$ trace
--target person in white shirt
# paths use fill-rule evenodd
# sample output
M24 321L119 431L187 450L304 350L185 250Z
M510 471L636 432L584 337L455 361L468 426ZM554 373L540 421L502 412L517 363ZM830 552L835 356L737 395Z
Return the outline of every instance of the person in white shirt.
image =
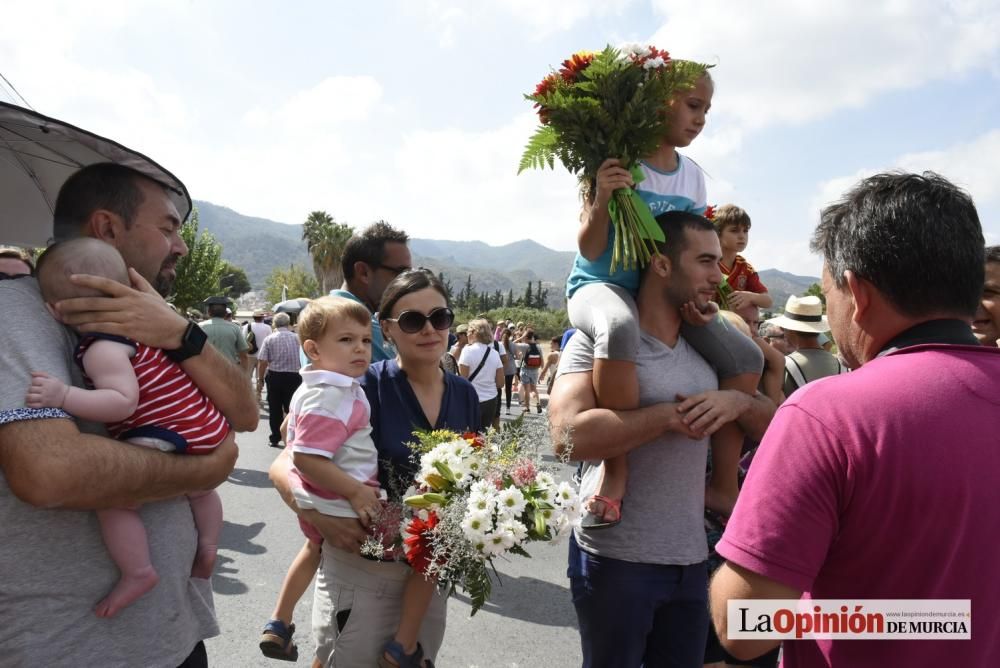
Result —
M489 323L483 319L478 319L468 323L468 332L469 344L464 347L459 358L459 366L460 374L471 382L477 393L480 403L480 423L478 431L482 431L493 423L493 417L496 415L500 389L504 386L504 368L499 352L492 347L493 339Z

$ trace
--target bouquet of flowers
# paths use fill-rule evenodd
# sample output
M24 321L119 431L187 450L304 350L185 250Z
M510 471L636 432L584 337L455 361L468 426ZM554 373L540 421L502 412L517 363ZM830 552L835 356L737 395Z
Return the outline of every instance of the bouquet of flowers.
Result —
M419 442L413 447L420 454L420 469L415 486L403 501L409 513L402 523L403 546L407 559L413 568L453 589L459 584L470 595L473 615L484 605L491 592L490 570L496 557L509 555L530 556L523 546L530 541L555 541L567 535L581 520L580 502L573 486L566 482L557 483L551 474L543 470L536 452L529 452L532 440L523 425L501 432L490 432L485 436L439 431L417 434Z
M665 135L669 121L668 102L677 93L691 88L710 66L689 61L672 60L667 52L651 46L628 45L618 50L609 46L599 53L580 52L563 62L561 68L546 76L527 99L535 102L541 124L529 141L518 169L553 167L556 158L588 186L593 183L600 165L609 157L618 158L631 173L636 184L643 179L637 162L656 151ZM628 269L644 266L656 250L651 241L663 241L663 233L645 204L632 189L618 189L609 204L609 213L616 232L611 265L612 273L620 266Z

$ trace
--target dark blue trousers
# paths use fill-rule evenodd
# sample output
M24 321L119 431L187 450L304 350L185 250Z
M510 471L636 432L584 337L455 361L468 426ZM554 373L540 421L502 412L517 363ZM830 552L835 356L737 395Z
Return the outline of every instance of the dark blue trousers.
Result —
M693 668L702 666L709 621L707 598L707 562L684 566L635 563L593 555L580 549L575 540L570 538L568 575L579 624L584 668L658 668L662 667Z

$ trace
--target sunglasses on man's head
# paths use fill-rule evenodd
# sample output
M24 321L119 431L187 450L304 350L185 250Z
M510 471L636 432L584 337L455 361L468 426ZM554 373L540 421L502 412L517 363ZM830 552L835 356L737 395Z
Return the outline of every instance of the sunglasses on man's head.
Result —
M428 321L435 330L448 330L454 322L454 313L450 308L441 307L433 310L426 315L417 311L404 311L396 318L384 318L384 320L396 323L403 332L410 333L416 333L422 330Z

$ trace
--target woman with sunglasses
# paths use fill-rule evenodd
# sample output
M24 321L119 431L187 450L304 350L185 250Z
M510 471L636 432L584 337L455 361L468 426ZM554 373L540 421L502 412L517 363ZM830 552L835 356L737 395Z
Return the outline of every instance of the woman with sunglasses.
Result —
M379 311L383 335L396 346L397 358L371 364L363 382L371 411L372 437L379 455L379 484L392 495L400 496L418 471L409 446L415 430L447 429L458 432L474 431L480 421L478 395L466 379L443 372L439 362L447 346L448 331L454 319L444 286L430 271L418 269L403 272L385 288ZM381 657L384 665L429 666L441 646L445 626L446 596L435 594L420 626L417 646L404 647L394 635L402 616L403 589L411 568L403 562L374 562L360 556L359 551L368 534L354 518L336 518L299 510L300 515L324 535L323 560L314 589L314 635L317 647L314 666L331 665L335 653L337 665L371 665ZM271 479L288 503L287 465L280 456L271 469Z

